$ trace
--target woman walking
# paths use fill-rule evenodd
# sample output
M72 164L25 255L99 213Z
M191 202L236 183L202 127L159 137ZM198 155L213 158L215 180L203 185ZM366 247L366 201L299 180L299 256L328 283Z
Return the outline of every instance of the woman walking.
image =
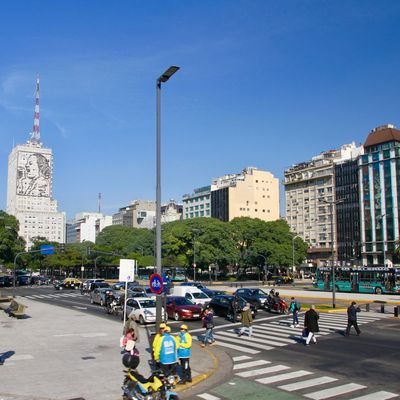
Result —
M309 345L309 344L312 339L315 345L317 342L315 335L316 332L319 332L319 328L318 323L319 316L315 309L315 305L311 305L311 308L305 313L304 322L304 328L306 328L308 332L305 345Z
M205 309L205 314L203 318L203 327L206 328L206 332L201 346L204 347L208 344L212 345L216 342L215 341L213 334L214 325L213 320L213 310L211 309Z

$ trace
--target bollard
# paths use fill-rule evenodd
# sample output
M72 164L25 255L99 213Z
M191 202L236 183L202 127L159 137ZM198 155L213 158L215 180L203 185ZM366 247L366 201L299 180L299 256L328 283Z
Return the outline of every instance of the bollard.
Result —
M383 304L381 306L381 313L384 313L385 312L385 308Z
M370 305L368 302L366 305L366 312L369 312L370 310Z
M400 307L396 306L394 308L394 317L398 317L399 315L399 308Z

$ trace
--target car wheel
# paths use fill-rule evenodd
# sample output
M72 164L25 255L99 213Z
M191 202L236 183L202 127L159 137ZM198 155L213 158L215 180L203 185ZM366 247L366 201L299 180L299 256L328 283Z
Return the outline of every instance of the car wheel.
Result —
M145 321L142 315L140 315L139 318L139 323L143 325L144 323L145 325Z
M179 321L180 320L180 316L178 312L175 312L174 317L175 321Z
M91 305L92 304L94 304L94 302L92 298L90 300Z
M375 294L379 294L378 295L382 294L382 288L378 287L376 287L375 290Z

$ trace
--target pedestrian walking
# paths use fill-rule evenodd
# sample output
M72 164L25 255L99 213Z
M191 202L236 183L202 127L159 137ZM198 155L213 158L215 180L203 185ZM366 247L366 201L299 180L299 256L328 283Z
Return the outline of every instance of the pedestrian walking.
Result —
M293 319L291 327L293 328L295 327L299 327L298 315L298 311L299 313L301 307L299 303L294 297L291 298L291 302L289 308L289 309L293 316Z
M318 323L319 316L315 309L315 305L311 305L311 308L305 313L304 322L304 328L306 328L308 333L306 339L306 345L309 345L310 341L312 340L315 345L317 342L315 335L315 333L319 332L319 328Z
M159 363L161 369L164 375L165 376L174 375L176 374L177 352L177 340L170 335L171 329L168 325L163 330L162 334L159 340L156 342L154 350L154 356L156 363Z
M182 378L179 383L184 384L188 382L192 382L191 370L189 362L190 361L192 342L192 338L188 330L188 326L184 324L180 326L180 333L178 337L179 338L178 345L178 358L179 358L182 370Z
M357 319L357 313L361 311L360 307L358 306L356 307L357 302L353 301L347 310L348 321L346 330L345 335L345 336L349 336L350 332L351 326L354 326L358 337L361 333L361 332L358 326Z
M241 310L240 301L240 297L236 295L235 295L232 300L231 304L230 305L230 310L229 315L231 316L233 324L237 322L237 316L238 314Z
M247 331L249 337L253 336L252 335L252 329L253 319L250 306L250 303L247 302L244 308L242 309L241 314L242 327L240 329L238 334L239 338L241 336Z
M204 337L203 342L200 346L204 347L208 344L212 345L216 342L215 341L213 333L214 326L213 317L213 310L211 309L205 309L205 314L202 320L203 322L203 328L207 328Z

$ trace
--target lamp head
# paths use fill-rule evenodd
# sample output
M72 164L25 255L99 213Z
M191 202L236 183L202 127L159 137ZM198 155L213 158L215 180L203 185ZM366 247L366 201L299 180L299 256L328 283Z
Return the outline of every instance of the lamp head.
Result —
M180 68L181 67L175 66L170 66L158 79L158 81L159 83L163 83L169 80L171 76L177 72Z

